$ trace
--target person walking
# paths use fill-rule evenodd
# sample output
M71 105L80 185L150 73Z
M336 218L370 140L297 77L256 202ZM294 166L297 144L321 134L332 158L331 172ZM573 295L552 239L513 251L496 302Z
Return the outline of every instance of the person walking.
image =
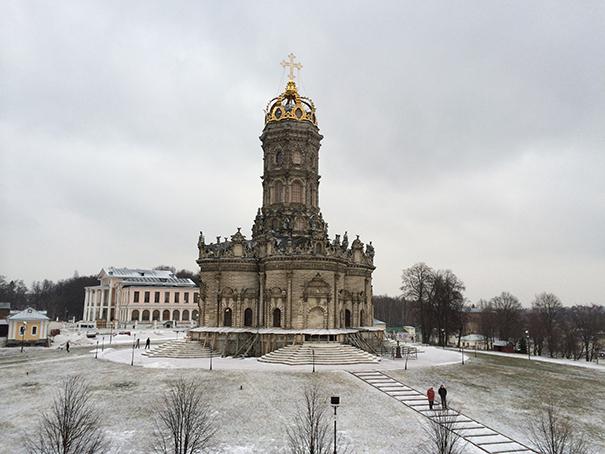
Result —
M136 340L136 349L140 349L140 340L138 337Z
M441 399L441 405L442 409L447 409L447 401L446 403L447 390L443 384L442 384L439 389L438 392Z
M150 349L150 340L149 336L146 340L145 347L145 349Z
M68 340L66 343L66 352L68 352L69 354L70 348L70 344Z
M432 410L433 408L435 396L435 392L432 386L427 391L427 396L429 404L429 409Z

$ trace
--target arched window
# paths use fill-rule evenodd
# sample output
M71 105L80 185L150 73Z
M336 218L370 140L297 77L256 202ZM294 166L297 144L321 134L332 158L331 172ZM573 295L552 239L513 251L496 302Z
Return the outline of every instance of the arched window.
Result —
M149 319L150 315L149 310L144 310L142 313L142 321L149 321Z
M275 308L273 312L273 327L281 327L281 311L279 308Z
M170 320L170 311L168 310L164 310L162 314L162 319L163 321Z
M139 319L139 311L137 310L133 310L131 314L131 321L138 321Z
M179 321L180 319L180 314L179 310L174 310L173 313L173 320L175 321Z
M226 308L224 311L223 324L223 326L229 327L232 326L232 311L230 308Z
M275 201L276 203L280 203L284 202L284 186L281 181L277 181L275 184Z
M252 309L248 308L244 310L244 326L248 327L252 326L253 322L253 313Z
M291 188L291 202L294 203L303 203L303 186L301 182L297 180L292 183Z
M158 321L160 317L160 311L158 310L154 310L153 313L153 319L154 321Z
M189 311L187 310L183 310L182 315L182 321L189 321Z
M345 327L347 328L351 327L351 311L348 309L346 309L345 312Z

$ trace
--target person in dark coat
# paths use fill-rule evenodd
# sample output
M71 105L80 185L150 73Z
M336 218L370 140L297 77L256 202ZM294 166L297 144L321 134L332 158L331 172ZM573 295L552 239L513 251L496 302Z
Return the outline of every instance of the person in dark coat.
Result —
M432 386L427 391L426 395L427 395L428 400L429 404L429 409L432 410L433 408L435 396L435 392Z
M66 343L66 352L69 352L70 350L70 344L68 340Z
M146 349L150 349L150 338L148 337L146 341L145 348Z
M441 405L442 409L447 409L447 403L446 401L447 391L444 385L442 384L439 389L438 392L441 399Z

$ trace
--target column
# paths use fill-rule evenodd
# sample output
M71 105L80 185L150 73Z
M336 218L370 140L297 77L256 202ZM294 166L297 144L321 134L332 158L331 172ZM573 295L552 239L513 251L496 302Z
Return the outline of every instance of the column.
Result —
M108 289L107 314L106 321L109 323L111 320L111 316L112 296L112 289L110 285Z
M88 320L88 301L89 295L88 290L86 287L85 289L84 307L83 312L83 320L86 321Z
M96 321L97 317L97 297L98 297L96 289L92 289L91 292L92 301L93 305L92 310L92 316L91 321Z
M284 314L284 327L292 329L292 282L293 272L288 270L287 275L287 281L288 279L287 286L288 286L287 291L287 300L286 304L287 310L287 314Z

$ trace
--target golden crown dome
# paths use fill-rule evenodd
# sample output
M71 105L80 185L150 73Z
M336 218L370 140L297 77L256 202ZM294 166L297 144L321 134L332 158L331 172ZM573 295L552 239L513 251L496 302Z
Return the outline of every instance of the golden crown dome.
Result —
M287 120L304 121L308 121L317 126L316 111L313 101L308 98L300 96L297 90L294 80L289 80L285 91L277 97L272 99L268 104L265 112L265 123L275 122Z
M299 95L294 80L295 76L294 71L295 69L299 71L302 69L302 64L295 62L296 56L292 53L290 53L287 60L281 61L281 66L289 69L289 80L287 84L286 89L283 93L269 102L265 111L265 123L275 122L287 120L304 121L308 121L315 125L317 125L314 103L310 99Z

